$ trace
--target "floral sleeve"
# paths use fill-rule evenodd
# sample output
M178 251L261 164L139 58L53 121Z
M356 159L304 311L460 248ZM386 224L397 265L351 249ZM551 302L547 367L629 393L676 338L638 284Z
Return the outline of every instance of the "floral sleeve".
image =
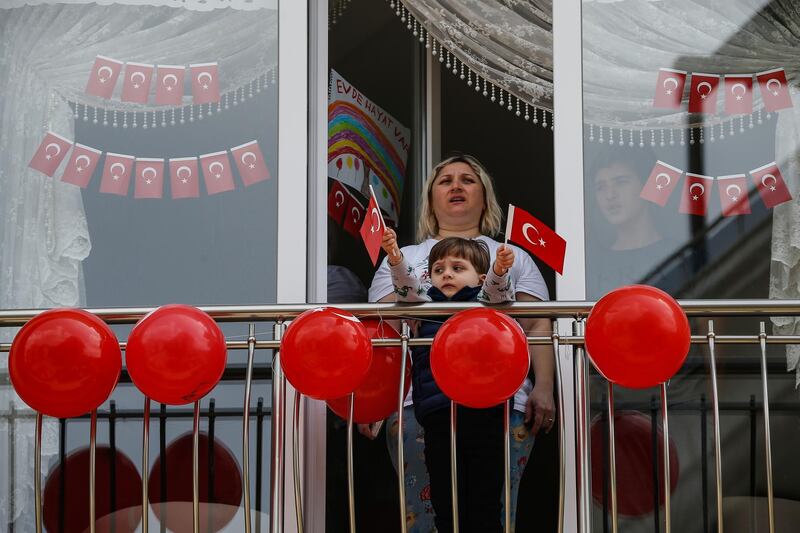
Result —
M394 292L397 296L397 301L410 302L426 302L430 301L426 289L419 278L416 274L413 267L409 264L404 256L400 263L396 265L390 265L390 269Z
M487 274L480 292L478 295L478 301L491 304L498 303L509 302L515 300L510 275L510 270L506 272L503 276L496 275L492 267Z

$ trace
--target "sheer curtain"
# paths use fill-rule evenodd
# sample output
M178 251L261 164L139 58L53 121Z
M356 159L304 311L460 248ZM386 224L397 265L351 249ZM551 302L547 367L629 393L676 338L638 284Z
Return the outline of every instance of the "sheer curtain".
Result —
M105 55L124 61L183 65L218 60L222 92L275 67L277 59L277 10L253 8L274 6L275 0L202 1L130 0L124 5L100 5L81 1L53 4L12 0L13 9L0 9L0 137L0 309L81 306L81 262L92 250L80 189L28 169L28 163L47 129L74 139L73 113L67 101L77 101L111 108L122 103L87 97L83 92L96 55ZM0 385L0 411L16 410L21 416L0 422L0 449L6 448L4 456L13 458L13 473L0 466L0 526L14 522L16 532L33 531L33 419L25 418L29 412L7 383ZM44 466L57 451L57 424L51 420L44 427ZM164 7L172 5L203 8L202 11ZM214 9L225 5L243 9ZM7 359L2 357L0 367L6 367Z

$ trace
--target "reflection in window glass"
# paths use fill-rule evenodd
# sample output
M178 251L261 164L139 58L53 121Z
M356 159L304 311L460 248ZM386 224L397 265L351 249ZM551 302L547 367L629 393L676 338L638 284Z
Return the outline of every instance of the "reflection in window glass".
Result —
M615 287L636 283L655 285L680 298L797 298L799 249L792 228L797 227L797 124L796 67L791 57L797 43L794 9L780 2L739 0L722 4L687 0L664 2L633 0L602 2L585 0L583 6L584 135L587 298L598 298ZM732 509L740 502L763 504L766 497L759 360L756 346L728 345L717 347L721 416L724 526L739 531L764 531L766 514L753 521ZM681 531L710 531L717 527L708 348L694 345L681 372L669 383L670 429L680 467L672 493L672 528ZM787 351L778 345L768 347L770 398L772 409L772 444L775 496L794 509L800 496L792 481L800 467L786 444L800 437L780 407L780 401L796 402L795 377L785 372ZM652 462L654 449L630 451L621 461L639 461L638 475L650 477L646 485L622 481L619 497L627 503L620 523L622 531L654 531L663 526L663 510L658 514L660 477ZM635 391L615 389L616 409L632 411L633 423L642 415L652 423L651 437L658 436L658 390ZM608 526L608 467L602 446L593 441L595 525ZM722 319L714 321L716 333L754 335L760 330L757 319ZM607 384L598 375L592 383L593 414L598 428L608 425L603 416ZM795 320L776 321L774 333L794 333ZM695 319L694 333L705 334L710 324ZM789 369L796 367L795 346L788 347ZM643 493L649 497L649 505L628 505ZM603 439L603 431L596 431L591 438Z

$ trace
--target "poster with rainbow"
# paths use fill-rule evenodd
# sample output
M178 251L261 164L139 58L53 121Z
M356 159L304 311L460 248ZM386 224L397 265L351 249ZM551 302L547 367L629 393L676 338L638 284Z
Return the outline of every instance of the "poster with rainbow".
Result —
M366 198L369 194L368 188L370 184L375 191L378 202L388 218L397 224L399 215L410 142L410 130L362 93L335 71L331 70L328 115L328 176L360 191Z

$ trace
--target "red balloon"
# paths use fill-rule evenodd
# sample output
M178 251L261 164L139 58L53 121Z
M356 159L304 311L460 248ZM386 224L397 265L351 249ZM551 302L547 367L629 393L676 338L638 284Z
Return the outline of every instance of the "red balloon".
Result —
M659 476L659 503L664 504L663 481L664 477L663 458L664 451L661 428L657 428L658 450L658 458L653 458L652 429L651 418L638 412L630 411L615 412L615 437L617 504L619 514L629 516L639 516L652 512L654 507L654 496L653 461L658 460ZM603 491L603 476L602 465L608 453L608 444L603 444L603 421L597 416L591 426L591 458L592 467L591 479L593 500L602 505ZM677 449L671 438L669 444L670 462L670 483L671 493L675 491L679 478L680 469Z
M355 391L355 399L353 419L355 423L369 423L385 420L388 416L397 411L400 370L402 351L400 347L372 348L372 360L367 375L363 382ZM361 320L371 339L399 339L401 335L391 326L385 322L374 319ZM346 420L349 412L349 395L327 401L327 404L335 414ZM406 361L404 397L408 392L411 382L410 356Z
M191 533L193 529L192 499L193 487L192 461L193 457L193 437L191 432L179 437L166 448L164 457L159 457L151 468L148 482L149 500L152 509L159 520L166 523L168 529L177 533ZM217 439L213 439L213 465L214 469L213 490L213 499L209 493L209 436L204 432L199 432L199 444L198 479L200 510L200 531L220 531L232 520L239 508L242 496L242 480L240 468L231 450ZM166 461L166 494L161 495L161 469L162 461Z
M130 333L126 350L126 362L132 381L145 395L161 403L176 405L191 403L200 399L216 386L226 366L227 354L224 335L214 320L200 309L186 305L174 304L160 307L140 320Z
M33 409L49 416L61 418L77 417L95 409L107 399L116 385L121 371L121 354L117 338L105 322L94 315L79 309L52 309L38 315L26 323L18 333L13 341L9 356L9 370L11 382L18 395Z
M608 381L629 388L646 388L656 386L672 378L682 365L689 351L691 334L687 316L676 301L668 294L658 288L641 285L632 285L611 291L596 303L587 320L585 339L588 355L597 369Z
M366 328L351 314L336 308L329 307L312 309L301 314L290 324L282 340L280 356L281 366L289 382L304 395L321 400L334 399L351 393L362 383L368 372L372 358L372 347Z
M494 406L513 396L526 378L529 367L529 355L526 337L520 325L513 319L493 309L477 308L460 312L448 319L437 332L431 347L431 369L436 382L444 394L459 404L474 408L484 408Z
M137 529L141 518L141 501L142 481L135 465L127 456L118 450L114 450L113 461L111 450L108 446L98 445L96 449L95 475L96 491L96 533L107 533L113 531L120 533L132 533ZM59 531L59 515L63 511L64 533L83 533L89 529L89 447L70 453L63 464L57 464L47 476L43 494L43 520L46 531ZM111 464L114 464L115 510L112 515L111 498ZM63 510L59 496L63 493Z

